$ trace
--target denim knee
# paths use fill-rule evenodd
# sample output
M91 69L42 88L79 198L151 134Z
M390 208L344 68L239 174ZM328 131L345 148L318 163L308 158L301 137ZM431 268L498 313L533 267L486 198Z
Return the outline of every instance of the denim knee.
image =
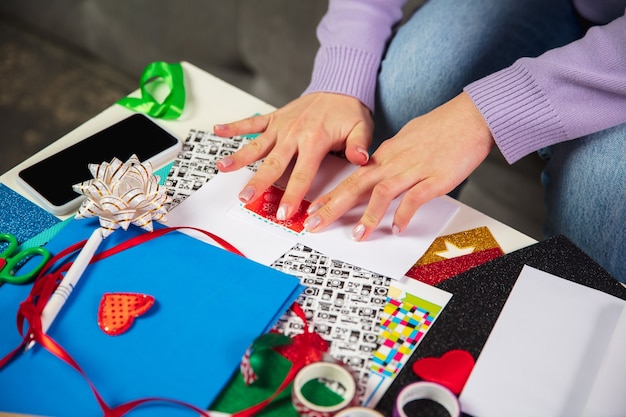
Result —
M622 283L626 281L626 123L583 138L561 143L551 147L548 161L542 177L544 187L547 216L544 231L547 237L559 234L565 235Z

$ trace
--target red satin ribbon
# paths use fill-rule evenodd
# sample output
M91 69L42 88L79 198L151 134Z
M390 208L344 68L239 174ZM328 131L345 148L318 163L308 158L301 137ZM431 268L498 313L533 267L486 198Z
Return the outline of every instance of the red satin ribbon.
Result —
M164 402L188 408L206 417L210 417L209 413L191 404L173 399L153 397L134 400L115 407L108 406L90 379L71 355L42 330L41 314L48 300L53 293L63 277L62 273L67 271L73 262L67 262L63 264L54 272L48 273L55 263L80 249L87 243L86 239L67 248L49 260L39 273L26 300L20 303L17 318L17 327L22 340L18 347L0 360L0 370L5 366L33 340L51 353L71 366L82 375L89 385L105 417L122 417L137 407L147 403ZM211 238L227 250L244 257L243 253L222 238L202 229L191 227L171 227L161 229L134 237L114 247L93 256L90 264L140 244L161 236L174 230L189 229L203 233ZM24 333L24 322L28 322L29 326L28 331Z

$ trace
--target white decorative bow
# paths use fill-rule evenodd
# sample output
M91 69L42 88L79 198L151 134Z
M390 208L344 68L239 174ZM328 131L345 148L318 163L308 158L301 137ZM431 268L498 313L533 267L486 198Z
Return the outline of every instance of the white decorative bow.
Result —
M132 155L125 163L115 157L110 163L90 164L89 169L94 178L74 185L72 189L88 198L81 205L76 216L77 219L98 216L104 239L119 227L126 231L131 223L151 233L153 229L152 221L166 222L167 210L164 205L170 200L165 188L159 185L159 177L152 174L152 163L141 163L136 155Z

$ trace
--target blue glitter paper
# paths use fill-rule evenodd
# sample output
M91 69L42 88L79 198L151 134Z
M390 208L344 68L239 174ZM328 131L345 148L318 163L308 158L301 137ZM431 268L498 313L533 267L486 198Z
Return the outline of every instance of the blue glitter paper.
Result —
M4 185L0 183L0 233L9 233L14 234L20 244L39 234L60 222L58 218Z

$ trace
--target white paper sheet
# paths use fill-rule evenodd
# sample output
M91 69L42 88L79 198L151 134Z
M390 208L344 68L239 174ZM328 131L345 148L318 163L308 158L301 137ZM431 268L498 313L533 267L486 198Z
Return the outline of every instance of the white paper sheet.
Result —
M243 169L229 173L220 173L178 206L168 216L168 225L183 225L200 227L217 234L236 246L250 258L266 265L277 259L296 243L302 243L329 256L396 279L401 278L426 250L457 210L457 206L443 199L435 199L420 208L406 230L397 237L390 232L394 212L400 200L395 200L377 230L365 242L356 242L351 239L351 231L364 209L364 205L356 207L322 232L297 235L272 224L268 225L246 211L236 197L253 174L250 170ZM325 161L307 197L310 201L330 190L356 168L340 158L329 156Z
M570 417L581 416L607 351L625 304L621 299L529 267L525 265L460 397L463 411L477 417L554 416ZM626 380L626 374L621 373L619 387L623 387ZM589 416L602 415L594 410Z
M624 390L626 382L626 306L622 312L601 367L592 389L583 414L584 417L616 417L626 415L626 395L624 395Z

